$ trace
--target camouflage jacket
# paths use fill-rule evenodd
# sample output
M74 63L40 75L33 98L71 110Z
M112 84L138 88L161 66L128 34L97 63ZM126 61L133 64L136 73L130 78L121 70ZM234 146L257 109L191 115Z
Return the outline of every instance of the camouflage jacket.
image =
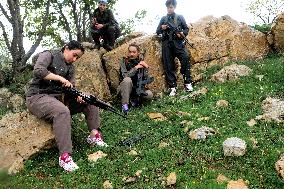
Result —
M97 23L102 24L105 26L103 27L114 26L118 27L118 23L114 17L113 12L109 9L107 9L103 12L100 11L98 7L94 12L92 16L94 20L94 18L96 18Z
M169 14L163 17L162 17L156 30L157 35L162 34L163 38L163 40L165 40L169 39L169 35L173 35L172 31L169 30L171 29L162 30L161 25L166 25L168 21L169 22L170 22L178 28L179 28L180 31L183 32L184 35L187 36L189 32L189 29L183 16L175 13L170 15Z
M122 81L125 77L129 77L131 78L134 85L136 84L137 80L138 69L135 68L135 66L141 61L138 59L129 59L126 57L124 57L120 62L120 81ZM143 68L144 74L144 78L145 78L149 77L148 70L149 69Z

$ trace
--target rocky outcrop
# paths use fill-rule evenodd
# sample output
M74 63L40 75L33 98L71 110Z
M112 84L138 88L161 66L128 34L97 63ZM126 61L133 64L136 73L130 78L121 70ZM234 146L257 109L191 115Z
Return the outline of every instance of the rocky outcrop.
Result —
M221 63L229 59L232 60L241 60L256 59L265 57L269 51L269 45L267 41L266 36L262 33L252 28L244 23L238 22L228 16L223 16L219 18L215 18L211 16L208 16L191 25L191 33L188 37L189 40L193 42L196 48L195 49L191 48L189 49L191 53L193 59L195 63L209 62L210 64Z
M202 72L208 68L215 65L222 65L229 60L242 60L257 59L262 58L266 56L270 50L266 37L264 34L254 29L243 23L239 23L228 16L223 16L219 18L215 18L211 16L203 18L195 23L191 24L191 32L188 39L194 44L195 48L189 48L192 58L192 75L196 78L202 78Z
M0 88L0 105L1 107L5 107L9 109L13 112L19 112L23 109L24 101L23 97L17 94L13 94L8 90L10 89L4 88Z
M284 38L283 34L284 30L284 12L277 16L277 17L274 23L272 24L271 31L273 43L274 48L279 52L282 53L284 53Z
M122 39L117 42L117 46L121 45L128 42L133 39L136 38L146 35L146 33L142 32L134 32L126 36Z
M76 73L76 87L82 91L83 92L89 93L95 95L99 98L105 100L110 99L110 92L108 86L104 69L101 62L101 55L99 51L95 50L91 51L86 51L82 57L76 62L75 61Z
M224 16L220 18L206 17L197 22L190 25L191 32L187 39L194 44L194 49L188 45L186 45L191 55L191 74L193 77L193 82L202 79L202 73L208 68L214 65L222 65L229 60L247 60L263 58L267 55L270 49L265 35L243 23L239 23L228 16ZM155 92L163 92L166 86L164 78L164 73L161 55L161 41L156 36L150 35L145 35L131 40L130 41L107 53L102 57L105 62L108 80L112 90L114 92L119 83L119 61L122 57L127 55L127 48L130 43L135 43L141 46L142 49L146 50L145 55L145 60L150 66L150 74L155 77L155 81L149 85L149 88ZM182 84L182 78L180 73L179 75L179 67L178 60L176 60L176 64L178 79L178 85Z
M54 146L54 136L52 133L52 125L38 119L34 116L25 111L20 113L12 114L12 113L5 115L0 121L0 169L7 170L9 174L15 173L22 169L24 165L24 161L30 158L34 154L39 152L44 149Z

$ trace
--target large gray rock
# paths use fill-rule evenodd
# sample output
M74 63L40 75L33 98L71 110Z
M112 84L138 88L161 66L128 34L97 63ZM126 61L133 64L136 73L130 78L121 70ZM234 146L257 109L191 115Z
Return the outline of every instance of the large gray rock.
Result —
M24 161L28 159L33 155L45 149L53 147L55 145L54 141L54 136L52 132L52 126L44 121L38 119L34 116L25 111L20 113L12 114L11 113L4 116L0 121L0 169L5 170L10 174L16 173L21 170L24 166Z
M192 131L189 133L189 137L193 140L200 140L205 139L209 136L217 134L215 133L217 132L213 129L208 127L203 127L196 129Z
M243 156L245 154L246 150L246 142L243 140L236 137L226 139L223 143L223 148L224 156Z
M212 74L211 80L218 83L223 83L228 80L236 80L240 78L238 77L244 76L248 76L252 71L248 66L242 65L232 64L234 65L226 66L221 70L213 75Z

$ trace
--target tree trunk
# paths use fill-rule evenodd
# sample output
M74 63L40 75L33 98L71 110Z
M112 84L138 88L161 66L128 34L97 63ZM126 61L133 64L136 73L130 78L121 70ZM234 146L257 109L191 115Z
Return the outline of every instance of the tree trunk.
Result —
M76 33L77 41L82 42L82 36L81 29L80 20L78 15L77 12L79 12L79 16L81 13L81 9L80 7L78 11L77 7L77 0L74 1L74 2L71 0L70 1L70 2L72 9L72 13L76 29Z
M9 22L11 24L13 33L12 36L12 40L9 40L9 36L7 34L6 29L1 21L0 20L0 25L3 32L4 39L7 47L8 48L12 58L12 67L14 75L18 70L19 70L24 67L25 67L27 61L34 52L39 45L45 33L47 24L48 24L48 18L49 12L50 0L47 0L46 6L46 10L42 20L41 29L38 33L37 38L34 43L28 51L27 53L25 52L23 40L24 36L24 20L21 16L20 4L19 0L7 0L8 10L6 11L1 3L0 4L0 9L3 14ZM9 11L10 15L9 16L7 11Z
M62 10L62 8L63 8L61 3L57 2L58 10L59 13L64 22L64 26L63 27L66 31L68 34L68 38L70 42L72 39L72 33L70 25L67 19Z

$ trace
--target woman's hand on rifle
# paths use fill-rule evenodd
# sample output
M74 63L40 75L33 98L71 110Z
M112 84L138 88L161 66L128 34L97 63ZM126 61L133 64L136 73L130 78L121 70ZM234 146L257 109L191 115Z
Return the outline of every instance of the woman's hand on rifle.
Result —
M72 83L68 80L60 76L58 77L60 77L59 81L61 82L63 87L73 87Z
M186 37L185 36L183 32L178 32L176 33L177 37L182 39Z
M164 25L161 25L162 30L165 30L169 28L170 27L166 24L162 24Z
M85 102L81 96L78 96L77 98L77 102L80 103L84 103Z
M149 68L148 64L145 63L145 61L140 61L138 65L141 65L145 68Z

